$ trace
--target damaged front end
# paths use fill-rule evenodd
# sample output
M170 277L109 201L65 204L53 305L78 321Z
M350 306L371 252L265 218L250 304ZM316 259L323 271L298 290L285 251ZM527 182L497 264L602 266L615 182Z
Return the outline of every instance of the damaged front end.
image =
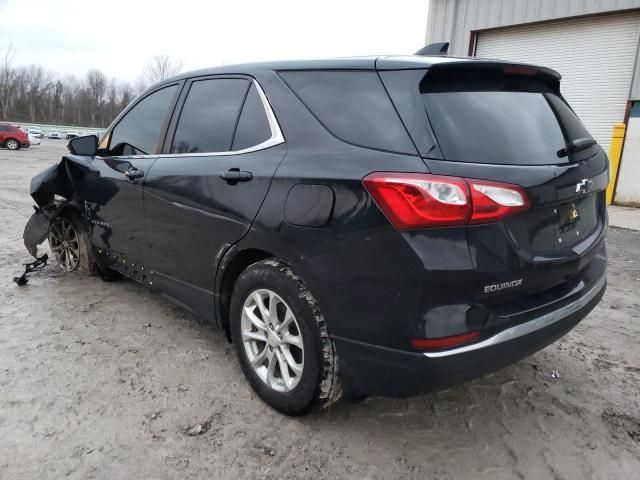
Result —
M83 170L90 169L90 161L82 157L69 155L64 157L58 162L32 178L30 189L30 193L36 204L35 211L26 224L23 236L25 247L33 257L38 258L38 247L47 237L52 220L59 216L66 208L74 208L82 212L82 205L77 197L74 178L78 178L78 172L73 172L79 168Z

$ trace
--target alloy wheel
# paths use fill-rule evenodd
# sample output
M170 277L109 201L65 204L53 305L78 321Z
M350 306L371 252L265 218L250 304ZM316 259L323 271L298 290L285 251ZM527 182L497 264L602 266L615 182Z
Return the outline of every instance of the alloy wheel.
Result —
M67 218L58 218L51 224L48 237L51 250L55 257L58 265L64 272L71 272L77 269L79 262L79 242L78 235L72 223Z
M297 321L291 309L281 297L271 290L265 289L254 290L246 297L242 310L241 321L241 331L244 350L250 365L257 376L268 386L275 391L282 392L289 392L297 386L302 376L304 368L304 350L302 334Z
M16 140L12 139L11 139L6 142L6 147L10 150L16 150L18 147L18 143Z

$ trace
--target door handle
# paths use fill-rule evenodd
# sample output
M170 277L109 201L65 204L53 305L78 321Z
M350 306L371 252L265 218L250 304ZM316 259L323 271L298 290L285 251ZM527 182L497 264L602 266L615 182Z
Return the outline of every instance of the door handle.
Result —
M225 172L220 173L220 178L226 181L230 184L234 184L240 182L246 182L252 180L253 177L252 172L246 171L242 171L237 168L232 168Z
M125 176L131 180L138 179L144 177L144 172L132 166L131 165L124 173Z

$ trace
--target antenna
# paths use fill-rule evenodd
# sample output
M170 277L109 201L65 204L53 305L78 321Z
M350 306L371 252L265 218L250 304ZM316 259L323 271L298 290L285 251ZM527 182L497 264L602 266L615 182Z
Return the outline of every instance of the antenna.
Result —
M448 56L448 50L450 43L448 42L442 42L440 43L436 43L430 44L422 48L415 53L415 55L428 56Z

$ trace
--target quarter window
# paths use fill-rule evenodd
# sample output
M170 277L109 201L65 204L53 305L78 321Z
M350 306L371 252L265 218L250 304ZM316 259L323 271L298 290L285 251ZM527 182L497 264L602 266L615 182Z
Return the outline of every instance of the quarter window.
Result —
M167 112L177 90L178 85L172 85L150 94L134 106L113 129L109 146L110 150L117 155L143 155L155 153L156 146Z
M171 150L172 153L223 152L230 150L241 108L250 84L247 80L237 79L211 79L197 81L192 84L182 109L175 133Z
M416 154L415 149L378 76L375 71L289 71L280 73L281 77L314 115L333 135L346 142L364 147L389 151Z
M247 95L239 120L232 146L232 150L240 150L257 145L269 139L271 135L271 130L265 110L255 85L252 85Z

